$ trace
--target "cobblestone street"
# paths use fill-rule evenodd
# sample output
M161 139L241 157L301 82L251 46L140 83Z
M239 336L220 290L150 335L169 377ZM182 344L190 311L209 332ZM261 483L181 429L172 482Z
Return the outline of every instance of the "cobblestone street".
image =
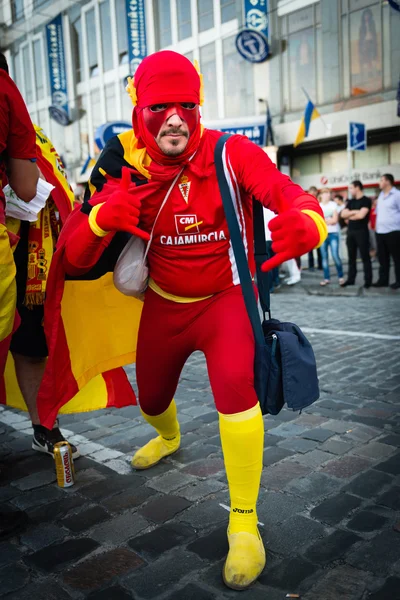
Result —
M153 431L141 418L137 407L60 417L62 432L78 445L83 456L76 463L76 484L67 490L57 487L52 459L31 451L31 425L25 414L0 407L1 504L9 509L24 509L31 523L20 535L0 544L0 596L10 600L129 600L222 600L238 596L222 583L221 570L227 550L226 534L228 495L214 406L203 356L196 353L186 365L176 396L183 435L182 450L149 471L132 472L129 463L134 450L148 440ZM302 286L275 293L271 301L275 318L293 321L302 327L313 344L319 368L321 399L299 415L285 409L276 417L266 417L264 468L259 503L260 530L268 551L267 566L257 585L239 595L241 600L283 600L288 593L300 595L303 600L399 600L400 596L400 346L400 294L367 292L356 287L342 291L333 285L322 297L310 273ZM128 368L129 375L134 381L134 369Z

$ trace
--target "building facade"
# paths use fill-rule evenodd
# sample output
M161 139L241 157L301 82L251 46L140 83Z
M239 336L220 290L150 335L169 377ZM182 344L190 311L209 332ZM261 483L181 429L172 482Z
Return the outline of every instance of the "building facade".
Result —
M33 120L47 132L63 157L73 182L84 181L90 173L90 159L96 158L101 147L97 134L105 123L114 122L117 127L131 122L131 102L125 91L126 78L143 55L162 49L172 49L198 61L204 78L205 98L202 117L206 126L226 129L235 128L262 144L266 121L266 100L270 107L278 161L281 168L305 187L327 185L340 189L346 188L349 175L346 135L349 121L365 122L368 132L368 150L351 155L352 178L357 176L375 188L381 172L393 172L400 181L400 141L396 94L399 81L400 57L400 14L383 0L95 0L76 2L69 0L3 0L0 10L1 47L9 59L11 73L24 97ZM258 64L249 63L236 51L235 38L244 26L244 8L250 4L253 8L262 5L268 9L270 58ZM313 100L323 118L312 122L308 139L294 150L293 145L306 102L306 94ZM65 68L65 83L59 84L59 67L51 62L52 49L49 28L53 27L54 37L58 24L62 32L62 52ZM50 118L49 108L54 102L54 90L61 87L57 100L68 110L68 120Z

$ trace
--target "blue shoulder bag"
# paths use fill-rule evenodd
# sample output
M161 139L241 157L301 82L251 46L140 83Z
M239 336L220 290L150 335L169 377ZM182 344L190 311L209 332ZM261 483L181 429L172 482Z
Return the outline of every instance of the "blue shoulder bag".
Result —
M229 185L225 174L223 154L225 142L231 136L227 134L218 139L214 155L218 182L237 266L246 307L255 338L255 355L254 374L255 388L263 414L277 415L285 404L295 411L303 409L311 404L319 398L319 388L316 363L312 346L298 326L292 323L279 321L271 318L268 273L261 272L261 264L268 259L262 206L258 201L253 202L254 216L253 214L257 284L263 317L261 322L248 262L231 196Z

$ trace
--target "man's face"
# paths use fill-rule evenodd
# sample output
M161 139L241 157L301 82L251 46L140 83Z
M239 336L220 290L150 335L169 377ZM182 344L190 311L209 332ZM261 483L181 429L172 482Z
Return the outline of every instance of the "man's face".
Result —
M387 182L386 178L382 176L380 179L379 186L380 190L385 189L385 186L386 188L388 182Z
M175 104L160 104L147 107L143 110L144 120L147 128L154 138L161 151L168 156L177 156L184 152L188 143L189 138L194 132L198 124L199 118L199 112L198 105L191 103L183 103Z
M356 195L358 188L357 188L352 184L351 183L349 187L350 195L352 198L356 197Z

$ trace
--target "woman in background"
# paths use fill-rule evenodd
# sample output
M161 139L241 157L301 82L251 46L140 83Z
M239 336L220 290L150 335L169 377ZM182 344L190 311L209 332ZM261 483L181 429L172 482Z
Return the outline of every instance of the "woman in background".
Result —
M331 198L331 193L329 188L323 188L320 193L321 201L320 205L323 211L328 230L328 237L322 245L321 247L323 271L324 275L324 280L320 282L320 286L325 286L330 283L330 274L328 250L330 246L332 256L336 267L340 285L344 284L342 263L339 254L339 217L337 204Z

